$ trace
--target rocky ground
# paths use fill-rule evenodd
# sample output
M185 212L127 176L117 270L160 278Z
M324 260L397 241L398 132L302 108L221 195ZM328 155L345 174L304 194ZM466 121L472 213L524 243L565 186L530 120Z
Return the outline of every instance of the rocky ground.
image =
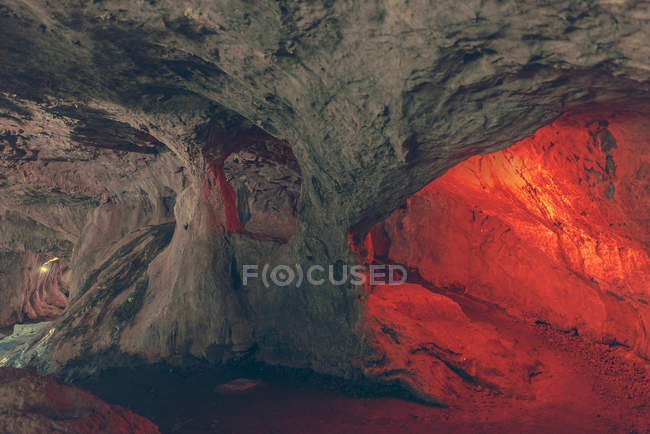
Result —
M9 368L0 368L0 432L21 434L61 432L78 434L83 433L129 433L150 434L159 433L158 428L148 420L119 406L106 404L91 394L73 386L60 383L54 379L39 376L32 371Z
M606 433L617 432L644 433L650 430L650 365L620 346L594 345L588 340L570 333L559 332L544 324L533 324L518 320L503 311L479 301L446 293L454 298L473 321L496 329L504 337L514 341L517 351L527 352L543 364L527 378L530 396L507 396L479 387L462 392L462 397L451 407L439 407L394 397L388 392L373 387L345 384L334 380L285 372L243 369L228 376L247 375L248 380L230 380L219 374L196 371L182 374L168 370L163 373L141 375L136 371L107 376L104 380L86 385L109 401L119 402L145 415L158 424L163 432L178 433L366 433L474 433L478 432L567 433Z

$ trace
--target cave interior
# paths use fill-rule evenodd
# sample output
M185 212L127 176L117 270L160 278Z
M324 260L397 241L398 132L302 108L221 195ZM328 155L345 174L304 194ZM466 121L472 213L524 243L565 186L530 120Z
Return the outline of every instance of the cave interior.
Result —
M0 418L0 432L223 433L568 432L650 432L650 45L648 4L633 1L551 2L543 6L512 1L476 2L459 9L453 2L254 2L94 1L9 0L0 3Z

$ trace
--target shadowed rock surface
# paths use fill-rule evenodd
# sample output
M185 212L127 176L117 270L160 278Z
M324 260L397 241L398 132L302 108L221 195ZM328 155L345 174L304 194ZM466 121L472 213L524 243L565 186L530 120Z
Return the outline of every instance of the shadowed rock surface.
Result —
M650 13L644 1L547 2L542 6L513 1L459 2L261 2L153 1L149 2L10 0L0 3L0 185L0 296L12 302L0 308L0 326L57 318L50 329L26 345L12 351L0 365L29 366L73 380L109 368L165 361L180 364L198 360L218 365L250 361L301 368L350 379L394 380L376 362L382 351L368 335L365 288L351 285L309 285L266 288L259 279L243 285L241 272L243 264L353 265L363 261L353 251L371 228L429 182L472 155L506 148L567 112L617 104L643 113L650 97ZM410 383L415 394L436 402L447 401L446 389ZM31 276L28 268L55 257L62 258L54 275ZM462 360L440 365L441 378L455 375ZM450 306L462 327L477 329ZM492 332L479 330L480 338L489 340Z
M39 376L34 372L9 368L0 368L0 428L1 432L12 433L60 432L65 433L93 433L97 432L150 434L159 433L158 428L146 419L118 406L106 404L92 395L73 386L60 383L53 379Z

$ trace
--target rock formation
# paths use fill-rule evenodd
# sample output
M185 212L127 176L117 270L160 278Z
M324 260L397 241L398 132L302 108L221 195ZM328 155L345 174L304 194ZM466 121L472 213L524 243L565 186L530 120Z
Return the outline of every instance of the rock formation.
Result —
M259 278L243 284L242 268L250 264L354 265L374 258L361 248L369 230L422 188L470 156L504 149L556 120L563 113L592 113L605 108L647 116L650 82L649 12L646 3L634 1L547 2L541 7L515 1L459 2L223 2L156 0L142 2L11 0L0 5L0 227L0 298L0 326L57 318L41 336L8 354L2 365L34 367L72 380L112 367L198 360L218 365L253 360L348 378L392 382L390 363L376 364L381 357L400 359L403 348L385 343L402 337L380 335L370 323L411 297L419 308L386 318L398 323L421 319L426 305L439 315L431 319L431 331L404 331L410 342L433 341L420 351L445 354L432 373L409 372L396 378L422 399L445 403L468 384L496 385L500 390L521 393L521 372L534 373L536 361L523 356L492 356L472 372L463 357L483 359L484 353L460 354L467 342L451 342L443 327L457 327L489 346L498 332L480 328L448 298L424 292L422 283L409 282L413 294L387 298L385 288L369 295L363 286L323 284L266 288ZM513 313L564 328L592 325L594 338L630 345L647 357L647 335L637 329L646 319L620 322L630 307L646 313L647 287L628 286L646 276L647 222L642 216L600 209L614 203L636 209L634 193L647 200L647 190L627 191L628 179L647 180L647 165L635 165L633 154L647 151L647 136L627 139L626 130L597 124L552 157L606 158L582 168L597 185L575 201L598 197L600 202L584 206L584 211L602 216L593 223L607 232L607 249L621 248L639 260L615 280L611 268L585 262L584 252L561 243L577 241L575 233L547 227L556 221L544 215L550 246L545 258L562 259L562 271L577 282L567 299L575 300L587 291L602 310L596 322L546 309L559 295L548 288L548 297L514 289L518 270L508 269L509 285L491 292L489 277L480 283L441 265L426 267L396 240L401 236L412 242L419 223L391 232L389 258L418 268L425 282L448 286L460 281L472 295L502 305ZM449 210L468 213L472 191L448 189ZM524 219L523 208L487 229L496 232ZM458 216L444 214L443 236L480 226L452 227ZM507 242L528 244L530 234L512 231ZM424 206L428 187L407 202L407 207ZM480 258L491 263L503 259L497 247ZM492 365L504 367L505 380L496 380ZM477 265L471 272L501 273L492 267ZM41 274L41 265L55 257L52 267ZM602 150L584 150L589 139ZM508 191L495 187L493 193L504 198Z
M411 284L373 289L368 300L368 326L385 352L380 367L391 366L395 378L422 389L421 382L437 389L433 396L442 396L451 385L436 385L446 376L430 370L432 365L454 365L475 382L508 393L525 394L527 386L520 384L513 389L512 380L525 381L543 365L501 332L495 334L479 315L470 320L474 306L481 300L522 320L549 324L556 329L589 337L592 341L627 347L648 359L650 260L648 244L650 205L648 193L650 182L647 117L630 112L605 112L566 116L505 150L472 158L454 167L405 202L389 218L375 226L370 235L374 256L383 262L405 264L411 271Z
M62 384L52 379L40 377L31 371L6 368L0 371L0 405L3 410L0 416L0 430L7 433L38 432L86 433L105 432L123 432L143 434L152 434L160 432L151 422L118 406L112 406L73 386Z

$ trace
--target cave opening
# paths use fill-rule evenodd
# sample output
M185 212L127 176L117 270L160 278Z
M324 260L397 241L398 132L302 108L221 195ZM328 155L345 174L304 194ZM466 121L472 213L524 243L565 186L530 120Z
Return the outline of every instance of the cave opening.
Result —
M409 198L388 217L372 227L364 241L365 262L401 264L409 270L407 283L366 288L365 325L379 354L368 370L413 391L416 396L437 404L462 406L480 396L518 397L532 402L562 405L553 392L571 383L577 391L590 381L587 373L561 385L551 379L566 378L578 348L590 348L587 360L593 366L610 363L610 348L621 348L609 375L615 376L626 370L625 361L632 356L642 367L648 357L648 339L650 288L650 204L647 193L650 188L650 141L648 117L641 112L601 109L569 113L504 150L472 157L454 167ZM643 376L629 398L641 403L647 399L648 381ZM587 393L579 398L598 408L597 397Z
M238 116L233 120L227 120L217 117L197 130L197 135L204 144L203 152L209 175L206 186L206 193L216 189L219 193L218 201L223 208L224 225L227 232L241 234L255 239L275 241L286 244L297 229L297 210L301 192L302 176L298 162L289 143L283 140L279 140L257 126ZM237 126L233 127L235 121Z

